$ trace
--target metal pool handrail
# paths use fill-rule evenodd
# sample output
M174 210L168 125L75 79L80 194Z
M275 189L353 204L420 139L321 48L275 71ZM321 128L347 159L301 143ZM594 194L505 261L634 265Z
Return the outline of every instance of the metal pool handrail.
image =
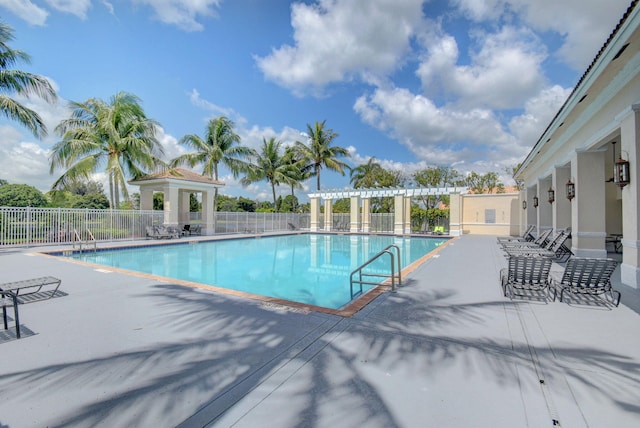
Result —
M400 249L397 245L391 244L386 247L367 261L350 273L350 282L351 298L353 299L355 295L354 292L354 283L358 283L360 285L360 289L357 294L363 294L362 284L379 285L379 282L374 282L363 280L363 276L367 277L380 277L391 278L391 291L396 292L396 281L394 255L394 253L390 250L395 249L396 251L395 255L397 260L398 272L397 279L398 277L398 286L402 285L401 270L400 259L401 261ZM391 266L391 275L368 273L363 272L364 268L387 253L390 256ZM358 278L354 280L354 275L358 274Z

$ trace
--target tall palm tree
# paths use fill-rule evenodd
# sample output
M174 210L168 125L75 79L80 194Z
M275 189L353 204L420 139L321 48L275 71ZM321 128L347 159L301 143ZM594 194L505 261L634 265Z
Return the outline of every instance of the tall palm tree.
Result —
M291 167L288 171L290 177L289 184L291 188L291 192L292 200L295 201L295 188L301 189L303 188L302 183L311 177L311 173L305 170L305 159L294 146L286 146L284 156L285 160ZM292 210L296 210L295 202Z
M68 169L53 184L52 189L62 189L70 183L79 179L89 179L90 175L103 167L109 179L109 194L111 207L119 207L121 192L127 200L129 196L126 184L127 178L137 178L155 169L161 162L159 157L163 154L163 150L156 138L157 121L147 118L137 96L124 92L119 92L107 102L92 97L83 103L71 102L72 112L70 118L61 121L55 131L63 139L54 145L50 157L50 174L59 166Z
M264 181L268 181L271 187L274 206L275 211L277 212L276 186L282 184L292 184L295 175L292 171L297 167L291 164L287 154L281 154L282 150L282 142L273 138L263 139L263 144L259 153L255 153L253 161L247 174L241 181L245 186L255 182Z
M382 166L372 156L366 164L362 164L354 168L350 171L350 182L354 188L372 188L378 186L378 177L381 170L382 172Z
M14 100L6 93L14 93L27 96L35 95L49 102L54 102L57 98L55 91L47 79L41 76L17 70L9 69L19 61L30 63L30 56L24 52L10 48L8 43L14 40L12 27L0 22L0 110L4 116L17 121L31 131L35 137L42 138L47 135L47 129L41 117L34 111Z
M307 160L307 169L312 171L312 175L317 177L317 190L320 190L321 182L320 174L323 167L338 172L344 176L345 174L345 169L350 169L347 163L339 159L342 157L349 157L349 153L347 149L339 146L332 146L333 140L339 135L332 130L324 127L326 120L321 122L317 122L312 126L307 124L308 136L308 140L306 144L301 142L296 142L296 147Z
M241 139L239 135L234 132L234 122L223 116L209 120L207 126L205 140L194 134L189 134L180 139L180 143L193 149L194 153L187 153L176 158L171 162L172 166L187 164L192 167L202 163L203 167L202 174L215 180L219 180L219 167L221 163L229 169L234 177L238 177L240 173L246 171L248 166L244 159L253 154L253 150L247 147L239 145ZM215 187L213 209L215 214L217 210L218 189Z

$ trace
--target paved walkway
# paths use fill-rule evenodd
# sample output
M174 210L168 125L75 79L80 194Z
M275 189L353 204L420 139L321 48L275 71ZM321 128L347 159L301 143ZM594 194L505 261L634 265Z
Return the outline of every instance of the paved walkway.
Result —
M492 237L466 235L457 239L405 278L405 286L396 293L385 293L351 318L303 311L88 267L22 251L0 250L1 283L47 274L61 278L65 296L20 306L23 338L15 341L11 330L0 330L0 427L202 427L356 427L552 427L622 427L640 427L640 292L622 286L622 304L617 309L600 300L566 303L529 300L510 301L502 296L497 275L506 262Z

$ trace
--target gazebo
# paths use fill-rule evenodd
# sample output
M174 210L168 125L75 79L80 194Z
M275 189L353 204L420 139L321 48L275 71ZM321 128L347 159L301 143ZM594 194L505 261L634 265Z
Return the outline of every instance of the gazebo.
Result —
M153 210L153 192L164 192L164 225L169 226L178 226L190 223L189 212L190 193L202 193L202 234L211 236L214 232L214 222L213 201L215 189L224 186L223 182L217 181L188 170L180 168L175 168L162 172L152 174L130 181L130 184L140 186L140 210Z

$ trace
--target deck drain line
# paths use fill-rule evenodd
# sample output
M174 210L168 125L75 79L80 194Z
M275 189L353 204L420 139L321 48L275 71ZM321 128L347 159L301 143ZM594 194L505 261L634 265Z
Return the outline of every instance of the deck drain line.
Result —
M560 426L559 416L550 390L548 384L545 380L546 379L545 372L540 362L535 346L532 345L530 338L530 334L528 330L527 325L521 310L521 304L514 304L516 311L527 345L534 369L539 380L539 384L547 409L552 420L552 426Z

